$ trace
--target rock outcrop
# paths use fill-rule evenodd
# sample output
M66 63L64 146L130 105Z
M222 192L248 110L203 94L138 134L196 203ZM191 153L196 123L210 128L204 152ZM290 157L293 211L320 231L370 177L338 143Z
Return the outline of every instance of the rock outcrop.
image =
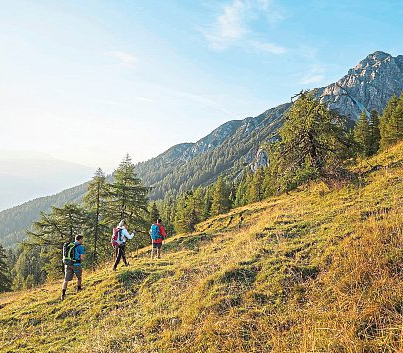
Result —
M400 95L403 89L403 54L395 57L381 51L377 51L369 55L356 66L350 69L346 75L338 81L326 87L318 88L317 94L321 102L328 104L329 108L356 121L363 109L367 114L373 109L381 113L389 100L394 95Z

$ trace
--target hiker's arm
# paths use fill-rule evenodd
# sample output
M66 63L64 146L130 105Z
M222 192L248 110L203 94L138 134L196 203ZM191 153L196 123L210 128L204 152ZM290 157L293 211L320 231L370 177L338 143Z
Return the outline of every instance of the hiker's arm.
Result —
M135 233L134 230L131 234L127 231L128 230L124 228L123 230L122 228L122 233L126 238L130 240L131 239L134 237Z
M161 226L160 229L161 234L163 237L163 239L165 239L167 235L166 236L166 232L163 226Z
M84 261L85 255L84 257L85 250L83 246L80 246L79 251L80 258L80 262Z

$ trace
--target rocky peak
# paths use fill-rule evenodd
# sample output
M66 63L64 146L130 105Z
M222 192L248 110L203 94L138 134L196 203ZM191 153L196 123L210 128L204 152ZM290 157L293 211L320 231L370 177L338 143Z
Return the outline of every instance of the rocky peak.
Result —
M318 96L321 102L328 104L329 108L335 110L344 115L356 120L363 109L368 114L373 108L381 113L391 96L396 95L400 95L403 89L403 56L394 57L387 53L380 51L376 51L365 58L357 65L349 70L348 74L335 83L323 88L318 89Z

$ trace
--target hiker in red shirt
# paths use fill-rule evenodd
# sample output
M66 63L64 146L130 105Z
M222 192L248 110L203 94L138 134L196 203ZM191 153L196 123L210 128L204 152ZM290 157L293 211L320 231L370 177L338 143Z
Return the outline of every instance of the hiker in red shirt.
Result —
M156 252L158 258L160 258L161 254L162 243L166 236L166 233L164 228L162 225L162 220L157 218L157 222L151 226L149 233L152 241L152 244L151 259L153 259Z

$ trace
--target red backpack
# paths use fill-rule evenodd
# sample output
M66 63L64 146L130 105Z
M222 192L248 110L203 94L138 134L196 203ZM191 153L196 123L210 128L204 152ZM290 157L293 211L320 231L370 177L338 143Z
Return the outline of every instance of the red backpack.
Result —
M113 228L113 234L112 232L111 242L112 246L118 246L122 244L122 235L121 237L122 229L120 228Z

